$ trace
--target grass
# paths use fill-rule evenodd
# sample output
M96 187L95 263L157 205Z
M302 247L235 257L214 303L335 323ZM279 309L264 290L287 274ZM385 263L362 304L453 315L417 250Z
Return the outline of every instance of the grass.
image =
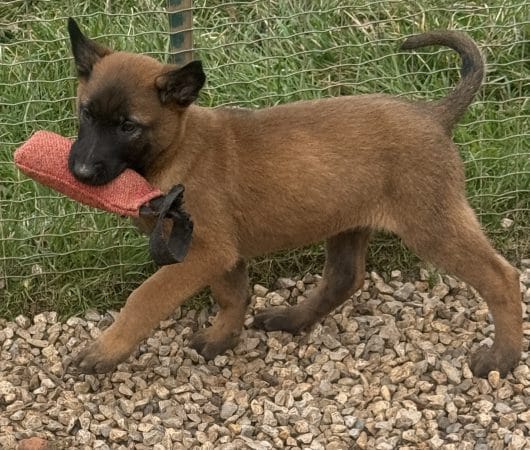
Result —
M483 3L309 0L283 0L234 2L195 0L194 35L196 54L205 64L209 80L199 102L205 106L232 105L259 107L297 100L379 91L408 97L433 99L444 96L457 80L459 61L452 51L435 50L412 54L398 51L399 43L409 34L436 28L466 29L480 45L488 63L487 81L456 133L466 167L468 196L496 247L515 263L530 250L530 153L528 145L528 85L530 25L524 0L514 0ZM67 16L76 16L84 31L115 48L146 53L166 60L168 24L163 1L112 0L106 2L83 0L78 2L9 0L0 6L0 316L12 317L20 313L33 314L44 309L55 309L64 317L91 308L117 308L141 280L155 270L148 257L146 242L124 219L83 207L25 178L12 165L12 151L36 129L47 129L72 137L77 132L74 111L75 83L65 25ZM265 257L252 263L253 281L268 284L278 275L300 275L308 271L320 271L323 260L321 245ZM394 238L380 233L372 244L369 265L383 270L413 271L419 261ZM503 218L514 221L509 228L502 227Z

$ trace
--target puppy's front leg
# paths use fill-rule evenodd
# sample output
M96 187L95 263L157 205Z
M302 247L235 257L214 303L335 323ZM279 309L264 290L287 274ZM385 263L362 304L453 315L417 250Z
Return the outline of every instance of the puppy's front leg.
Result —
M235 266L212 282L210 286L214 298L220 307L219 311L212 326L200 330L193 335L189 346L195 349L207 359L211 359L236 345L243 326L245 313L249 302L249 295L248 288L249 284L246 263L241 259Z
M75 361L80 370L85 373L104 373L110 371L119 363L125 360L143 339L147 337L160 321L166 318L189 297L204 287L210 284L211 280L219 276L235 262L223 257L213 257L208 251L198 251L192 247L186 258L182 263L162 267L135 290L131 294L115 322L91 345L81 351Z

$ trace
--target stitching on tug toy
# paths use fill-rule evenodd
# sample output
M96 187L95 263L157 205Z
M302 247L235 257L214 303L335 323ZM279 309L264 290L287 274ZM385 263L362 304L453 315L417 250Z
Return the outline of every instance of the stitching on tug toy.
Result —
M159 266L181 262L186 255L191 241L193 224L189 216L182 208L184 188L182 184L177 184L166 194L149 184L147 180L131 169L127 169L118 177L105 185L99 186L86 185L74 178L68 167L68 157L72 141L55 133L46 131L37 131L13 153L15 164L22 172L42 184L48 186L80 203L121 215L133 217L151 217L156 219L156 224L150 235L150 255ZM164 227L165 218L171 221L172 228Z

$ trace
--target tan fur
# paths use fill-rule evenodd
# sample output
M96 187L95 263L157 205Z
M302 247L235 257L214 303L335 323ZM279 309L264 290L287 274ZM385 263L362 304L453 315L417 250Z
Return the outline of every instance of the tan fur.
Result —
M132 293L115 323L90 347L81 353L78 363L83 371L105 372L127 357L157 324L197 291L210 285L221 309L213 328L199 332L191 344L209 358L233 345L242 328L248 284L244 260L270 252L327 239L328 256L321 287L303 304L289 309L270 309L256 318L256 325L269 330L282 329L294 332L307 328L336 307L362 285L367 245L371 229L387 229L399 235L418 255L451 272L478 289L488 303L495 322L496 337L493 349L480 351L473 360L473 372L482 376L494 368L505 374L518 362L521 350L521 306L517 272L491 248L465 198L463 166L449 131L478 88L476 76L464 102L458 95L439 103L413 103L383 95L365 95L294 103L261 110L210 109L193 105L187 108L160 105L154 80L169 68L148 57L117 52L98 60L89 80L80 82L79 99L87 99L100 89L117 83L128 92L135 114L151 127L156 156L146 178L165 191L178 182L185 185L185 207L195 224L190 252L182 264L163 267ZM451 102L459 104L451 111Z

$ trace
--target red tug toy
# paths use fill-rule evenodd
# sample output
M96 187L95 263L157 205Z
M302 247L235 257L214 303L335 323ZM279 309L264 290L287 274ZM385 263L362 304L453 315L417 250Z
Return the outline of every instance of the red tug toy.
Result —
M150 252L153 259L159 266L183 261L191 241L193 225L188 215L182 208L182 199L184 188L181 184L176 185L166 194L149 184L147 180L131 169L127 169L119 176L107 184L100 186L87 185L75 179L68 168L68 157L72 143L69 139L49 131L38 131L15 151L14 158L16 166L28 176L81 203L121 215L135 217L156 217L156 224L150 236ZM164 219L172 219L172 226L169 234L164 231Z

